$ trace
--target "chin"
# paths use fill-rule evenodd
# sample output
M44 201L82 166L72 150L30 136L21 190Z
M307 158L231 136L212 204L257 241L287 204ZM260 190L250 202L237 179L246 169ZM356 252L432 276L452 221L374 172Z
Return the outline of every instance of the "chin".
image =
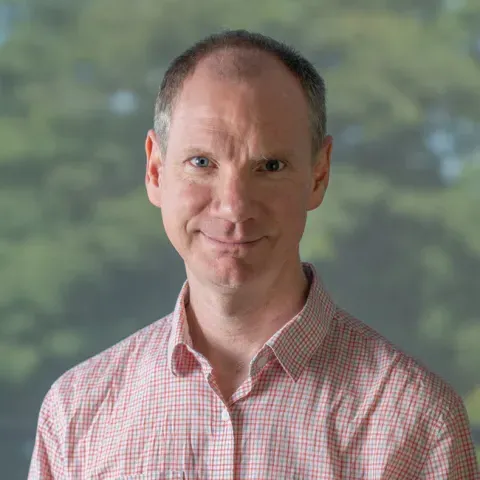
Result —
M212 261L205 260L201 265L196 265L195 269L198 273L198 277L206 280L218 286L233 289L240 287L251 282L259 277L264 269L264 265L258 265L246 262L245 260L236 258L218 258Z

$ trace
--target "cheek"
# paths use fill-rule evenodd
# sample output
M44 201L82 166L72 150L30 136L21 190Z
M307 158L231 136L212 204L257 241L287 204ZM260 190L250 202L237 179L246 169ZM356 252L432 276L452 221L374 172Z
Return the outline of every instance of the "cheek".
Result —
M169 187L164 193L163 206L164 214L170 218L171 223L184 224L193 217L199 214L205 207L208 203L209 196L208 189L203 186L190 182L180 182L174 183L172 182Z
M274 218L284 238L290 238L296 242L303 233L305 226L307 215L307 196L303 194L301 187L294 185L287 185L280 191L272 192L269 201L269 215Z
M290 201L284 205L282 217L283 228L285 232L291 234L291 236L296 237L301 236L305 227L306 220L307 216L306 210L304 202L296 201L298 202Z

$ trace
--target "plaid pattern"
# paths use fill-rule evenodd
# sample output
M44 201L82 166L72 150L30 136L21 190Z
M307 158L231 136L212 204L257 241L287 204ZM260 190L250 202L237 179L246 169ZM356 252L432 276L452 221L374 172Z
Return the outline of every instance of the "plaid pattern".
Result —
M463 401L447 383L405 354L372 329L336 306L325 290L312 265L303 264L311 282L308 299L302 311L268 340L251 362L249 377L225 404L218 390L208 361L192 348L186 321L185 304L188 299L188 283L182 288L174 312L68 371L55 382L45 397L41 408L29 479L150 479L257 479L472 480L480 478Z

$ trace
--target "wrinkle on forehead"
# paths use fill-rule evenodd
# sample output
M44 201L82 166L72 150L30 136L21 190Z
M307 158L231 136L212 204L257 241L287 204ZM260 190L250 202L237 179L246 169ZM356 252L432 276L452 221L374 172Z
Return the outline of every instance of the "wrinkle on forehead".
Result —
M269 147L272 142L267 142L258 135L254 126L250 124L245 125L245 128L239 128L238 122L234 127L220 118L205 117L201 118L189 119L187 123L184 116L183 130L186 134L186 138L181 145L181 149L186 156L186 152L198 154L199 152L232 159L235 158L257 156Z
M298 150L298 146L288 145L302 141L310 148L310 139L308 106L303 97L303 92L297 80L276 58L262 52L250 51L237 49L232 55L232 51L223 51L203 60L184 86L172 117L172 133L177 132L172 141L181 145L204 143L217 146L222 146L221 150L243 150L248 144L253 153L275 148L294 150ZM254 77L246 78L246 74Z

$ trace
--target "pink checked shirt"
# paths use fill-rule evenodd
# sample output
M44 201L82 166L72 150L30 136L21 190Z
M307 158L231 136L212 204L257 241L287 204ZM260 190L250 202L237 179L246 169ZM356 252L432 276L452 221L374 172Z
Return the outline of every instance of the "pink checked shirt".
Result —
M42 403L29 479L127 479L131 480L190 479L255 479L472 480L480 478L465 409L461 399L449 385L394 346L373 330L336 306L324 289L312 266L303 264L311 282L309 295L303 310L269 339L250 363L250 376L225 404L218 390L209 361L191 347L184 306L188 299L188 284L184 285L173 313L159 320L65 373L52 386Z

